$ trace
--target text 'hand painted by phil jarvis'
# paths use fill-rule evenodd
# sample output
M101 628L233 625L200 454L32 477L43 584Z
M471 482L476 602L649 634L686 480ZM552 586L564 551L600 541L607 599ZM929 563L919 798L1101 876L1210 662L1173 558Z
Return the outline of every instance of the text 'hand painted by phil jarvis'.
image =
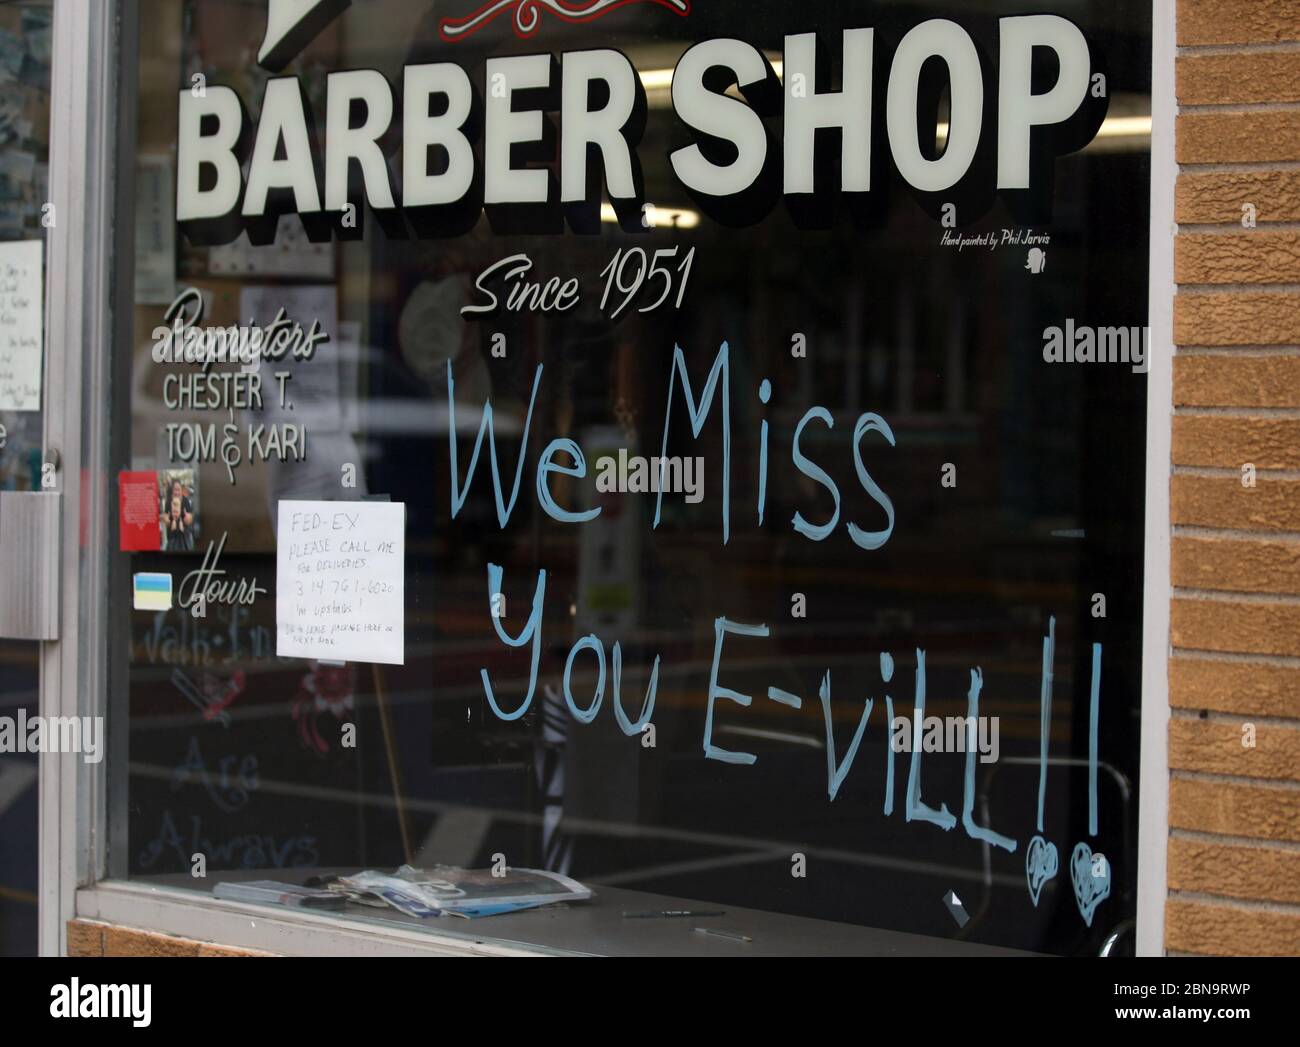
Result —
M722 543L730 536L731 428L730 346L723 342L697 399L693 391L682 349L675 346L662 439L658 482L645 488L655 495L654 529L660 524L673 403L679 394L697 440L716 403L721 419L722 443L721 484ZM959 821L945 803L929 807L921 797L922 753L942 750L942 730L931 730L926 717L926 654L917 647L911 736L908 745L887 744L883 812L894 814L894 754L907 750L909 762L903 811L906 822L923 822L949 832ZM499 720L516 721L529 710L536 693L541 655L547 571L539 569L529 615L521 630L512 636L501 620L504 568L487 564L487 607L496 635L508 648L529 649L530 669L527 692L512 710L502 706L486 667L480 670L486 701ZM466 502L486 436L499 525L505 529L519 497L525 455L519 454L508 499L503 488L491 402L483 404L482 418L463 480L458 462L455 386L449 365L447 382L452 516L457 517ZM1060 870L1056 846L1042 837L1056 633L1054 617L1043 640L1037 830L1025 853L1027 893L1036 907L1043 887ZM763 638L771 635L768 625L740 623L719 615L714 622L714 645L702 742L705 758L735 765L755 764L756 754L720 748L714 741L714 719L719 699L749 708L754 697L721 684L723 643L729 637ZM575 641L564 664L562 693L571 715L582 724L593 723L603 703L607 673L606 645L593 632ZM583 449L572 439L558 436L543 448L536 467L535 492L542 511L561 524L584 524L601 516L603 506L572 510L558 504L550 484L555 474L580 480L588 475ZM975 822L977 756L984 747L976 741L984 673L972 666L963 729L965 772L960 824L970 838L1015 854L1019 841ZM850 520L844 524L853 543L863 550L879 549L892 537L895 517L892 501L870 476L862 457L863 438L877 432L892 448L896 437L883 417L865 411L853 426L852 451L857 480L884 517L884 526L871 531ZM835 421L825 406L812 406L796 424L790 450L791 462L802 474L829 491L835 508L829 520L814 524L795 511L792 529L811 541L824 541L840 523L842 494L832 477L800 451L803 431L814 420L832 430ZM1106 857L1079 841L1069 863L1075 898L1082 917L1089 926L1096 908L1110 893L1111 870ZM833 802L856 757L875 704L866 698L853 738L841 757L836 754L829 668L817 692L825 721L828 797ZM652 728L661 659L655 655L640 715L631 721L622 703L622 647L616 640L610 648L613 715L624 735L632 737ZM1102 644L1092 646L1088 774L1089 836L1097 835L1098 733ZM582 654L596 661L596 684L589 704L580 705L572 690L575 663ZM756 516L763 523L769 467L768 421L761 421ZM520 444L526 448L543 368L538 365ZM769 685L766 699L800 710L803 697ZM891 682L895 669L892 653L879 653L882 683ZM897 734L892 696L885 694L884 730ZM771 401L771 382L763 379L757 393L763 405Z

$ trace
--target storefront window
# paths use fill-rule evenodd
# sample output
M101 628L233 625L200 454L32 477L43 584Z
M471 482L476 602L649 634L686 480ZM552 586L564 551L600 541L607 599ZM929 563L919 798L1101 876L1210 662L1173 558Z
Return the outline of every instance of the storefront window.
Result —
M305 883L396 867L555 871L595 892L539 926L484 916L474 933L520 939L584 919L584 908L749 912L731 928L744 936L812 934L798 918L1066 955L1132 948L1136 858L1144 500L1151 5L1104 2L1043 5L809 2L632 3L569 18L551 4L424 3L321 4L296 26L241 0L141 0L134 140L122 150L137 205L131 231L135 299L129 394L118 397L120 609L109 716L128 726L111 756L111 875L200 891L250 879ZM287 349L254 363L186 363L177 319ZM418 919L352 903L356 918Z
M45 235L50 223L48 184L51 58L51 3L41 2L0 3L0 493L40 491L42 467L42 344L44 336ZM21 745L0 746L0 955L32 955L36 950L37 902L37 754ZM30 640L0 639L0 715L17 724L39 713L39 644Z

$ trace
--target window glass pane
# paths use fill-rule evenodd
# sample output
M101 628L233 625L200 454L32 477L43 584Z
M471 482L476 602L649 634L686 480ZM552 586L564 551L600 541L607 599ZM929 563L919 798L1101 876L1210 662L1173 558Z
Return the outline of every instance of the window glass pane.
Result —
M205 891L237 879L292 881L411 865L553 870L594 889L596 898L542 921L494 915L476 933L636 951L635 933L610 923L596 945L591 912L720 908L779 950L833 934L844 949L868 948L867 927L1025 950L1095 954L1112 935L1131 949L1136 870L1145 424L1151 5L1064 2L1039 21L1042 5L943 3L636 3L578 22L531 4L473 23L473 3L358 2L316 32L264 41L263 5L233 0L140 0L137 134L126 175L135 179L135 312L128 438L115 452L123 490L122 669L114 712L129 719L129 753L116 753L113 873ZM211 328L299 329L302 358L205 366L161 359L168 322ZM354 539L298 529L302 501L341 503L326 518L345 530L399 502L404 516L400 587L386 581L380 525ZM354 645L334 660L322 637Z
M0 492L40 490L42 449L41 384L42 370L44 259L48 170L52 14L50 1L0 3ZM37 947L37 820L37 753L25 751L25 744L0 746L0 955L34 955ZM39 713L39 645L33 641L0 639L0 714L14 729Z

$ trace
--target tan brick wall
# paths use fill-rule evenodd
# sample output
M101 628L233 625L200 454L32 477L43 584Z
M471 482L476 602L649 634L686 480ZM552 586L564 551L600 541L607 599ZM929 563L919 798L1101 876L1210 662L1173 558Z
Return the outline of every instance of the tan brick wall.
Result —
M1179 0L1177 14L1176 236L1171 510L1170 825L1165 947L1172 953L1221 954L1300 954L1300 48L1300 23L1295 0ZM1254 206L1255 228L1243 225L1246 203Z
M132 928L78 919L67 922L67 952L70 957L253 957L274 955L270 953L199 941Z

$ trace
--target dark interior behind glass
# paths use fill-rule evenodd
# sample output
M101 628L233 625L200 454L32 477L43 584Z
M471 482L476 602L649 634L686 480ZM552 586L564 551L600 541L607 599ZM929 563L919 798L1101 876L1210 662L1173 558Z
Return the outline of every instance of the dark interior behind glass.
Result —
M706 215L671 176L666 154L688 141L663 92L652 91L639 151L649 201L682 212L677 224L633 234L606 220L596 235L507 235L482 219L462 237L393 237L367 214L362 239L313 249L291 217L268 247L199 248L173 230L174 290L199 288L212 324L240 323L256 294L334 303L340 374L337 408L309 425L308 460L267 466L200 462L195 480L201 528L193 551L118 553L117 577L167 570L179 581L224 533L221 565L270 591L252 607L122 613L113 716L130 724L115 754L113 874L207 890L225 874L300 880L316 871L443 864L556 869L588 884L1045 952L1094 955L1117 932L1131 946L1136 883L1146 378L1125 366L1045 363L1042 332L1065 321L1140 329L1147 321L1149 138L1106 134L1054 163L1049 213L1012 215L1002 202L958 225L963 234L1016 229L1051 234L1042 272L1027 272L1027 248L947 247L942 224L895 177L878 189L879 216L861 225L840 211L825 229L800 228L780 201L762 221L733 229ZM668 69L694 40L736 35L779 59L785 34L871 24L885 40L930 17L952 17L996 56L998 16L1038 10L1026 3L697 2L686 19L651 4L633 5L586 25L547 20L532 40L516 39L504 18L455 46L439 42L432 4L385 1L353 5L285 69L320 103L329 71L374 67L399 86L404 63L455 60L481 85L485 56L617 46L640 71ZM275 505L279 499L377 497L406 504L405 665L330 664L275 657ZM195 81L235 87L254 118L267 75L255 65L264 5L227 0L140 0L136 140L125 152L124 176L173 181L177 94ZM902 717L913 711L919 649L924 651L927 715L965 716L973 669L982 671L981 714L1000 718L1000 760L976 764L974 820L1016 840L1014 854L971 837L962 826L966 761L960 753L925 754L922 799L955 815L955 829L905 819L910 755L891 752L885 697ZM665 495L657 528L653 494L598 492L592 480L551 479L560 505L606 509L589 525L560 524L542 511L533 486L539 454L556 436L575 439L591 465L604 452L659 456L669 403L668 455L704 457L703 499ZM162 434L168 423L227 421L210 413L167 410L149 346L170 296L136 295L129 405L117 470L185 469ZM1059 6L1104 57L1113 118L1149 114L1151 5L1083 0ZM570 313L462 319L476 273L521 251L540 277L580 275L584 304ZM598 309L602 270L619 249L694 251L682 307L608 317ZM622 650L621 704L635 721L659 657L653 747L615 722L611 677L592 723L571 716L562 691L571 646L590 633ZM486 445L462 509L452 515L448 365L454 375L459 477L465 477L484 402L490 399L506 497L523 458L518 498L504 528L498 521ZM540 671L529 711L507 722L485 700L481 669L507 712L528 690L529 652L500 642L490 613L488 564L503 568L504 630L519 633L546 570ZM696 397L726 342L730 404L729 538L722 540L723 432L717 403L695 439L672 368L679 347ZM854 471L854 420L876 412L897 438L862 437L862 460L896 513L889 541L869 551L852 542L847 523L875 532L887 523ZM716 619L768 627L769 636L726 635L717 679L753 703L713 702L712 744L757 757L744 765L704 757ZM1078 842L1109 860L1113 887L1089 926L1078 914L1068 866ZM823 524L836 512L827 488L793 465L795 426L817 404L835 420L808 422L798 444L840 490L838 524L822 541L797 533L792 518ZM1037 825L1042 650L1054 619L1055 659L1043 824ZM1101 644L1096 835L1089 833L1089 720L1093 644ZM828 673L834 761L843 762L868 698L875 702L852 765L830 800L822 684ZM1036 833L1057 847L1060 870L1033 904L1026 890L1026 851ZM571 689L581 707L593 696L596 660L589 649L576 658ZM763 522L757 512L761 424L770 426ZM943 900L953 890L972 919L960 927ZM771 687L802 698L799 709L767 697ZM206 878L190 876L194 853L206 855ZM341 744L342 724L357 725L356 747ZM356 465L357 487L339 484L344 465Z

